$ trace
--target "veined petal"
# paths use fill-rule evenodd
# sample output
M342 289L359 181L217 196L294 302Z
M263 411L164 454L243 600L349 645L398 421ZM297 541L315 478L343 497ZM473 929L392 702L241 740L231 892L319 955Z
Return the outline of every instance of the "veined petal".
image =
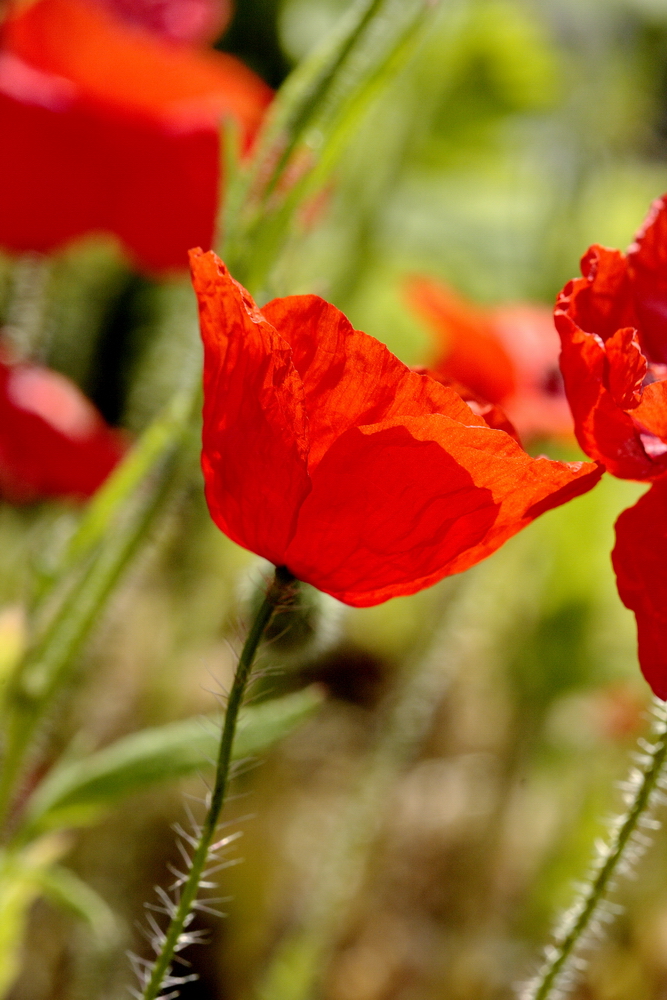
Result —
M641 430L667 441L667 381L652 383L644 387L640 404L632 412L632 418Z
M545 510L593 487L603 471L591 463L566 464L530 458L508 434L485 427L464 425L444 414L428 414L354 428L339 438L323 458L313 476L313 491L303 503L295 535L285 557L287 565L296 576L354 606L371 606L392 597L414 593L449 574L462 571L494 552L510 537Z
M566 302L569 314L574 323L585 332L594 333L604 341L613 335L620 327L637 327L626 255L620 251L593 244L581 259L582 278L570 282L561 294L557 308L564 308Z
M411 370L390 352L385 345L369 335L354 329L348 320L337 308L316 296L306 295L275 299L262 308L262 313L291 346L293 362L303 382L310 433L309 471L311 475L332 443L350 428L364 424L374 424L393 417L422 415L431 412L444 412L463 423L480 426L485 422L473 413L455 391Z
M641 350L636 329L632 327L625 327L616 331L605 343L608 366L608 387L614 402L623 410L633 409L638 406L642 396L642 384L647 372L647 362Z
M641 669L653 692L660 698L667 699L667 481L662 480L653 484L650 490L631 508L622 513L616 523L616 545L612 554L619 594L624 604L636 614L638 633L638 652Z
M604 463L611 473L621 478L645 480L660 477L667 470L667 459L649 457L642 443L641 434L630 415L615 400L609 389L611 374L617 396L635 392L641 361L634 348L628 360L627 371L623 370L623 359L619 354L614 330L604 342L597 332L591 332L581 327L575 317L580 317L582 310L573 305L581 291L583 278L568 284L559 297L554 315L562 346L561 367L567 396L574 418L576 436L584 452L592 458ZM611 343L611 365L607 348Z
M308 434L302 382L291 360L291 349L257 308L248 293L232 279L223 263L213 254L195 250L190 255L194 287L199 301L201 331L204 344L204 420L202 460L208 505L215 523L233 540L277 564L282 564L301 504L311 487L307 470Z

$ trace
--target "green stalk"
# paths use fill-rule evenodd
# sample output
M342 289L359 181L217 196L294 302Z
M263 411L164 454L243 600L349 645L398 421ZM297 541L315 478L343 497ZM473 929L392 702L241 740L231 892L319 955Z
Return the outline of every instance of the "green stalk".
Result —
M560 996L563 989L570 985L572 978L571 966L579 951L590 943L591 932L597 918L604 910L606 893L613 887L615 876L628 873L633 861L646 847L644 834L638 837L638 827L645 825L656 828L656 821L651 820L648 814L662 799L661 787L667 756L667 714L665 704L656 701L656 741L651 745L640 741L644 752L638 768L633 768L625 786L627 811L614 822L608 843L599 848L592 875L563 921L563 925L555 935L555 943L547 949L547 959L535 978L529 982L521 994L521 1000L546 1000Z
M187 878L183 886L178 903L142 994L143 1000L154 1000L162 990L170 985L170 969L198 893L228 789L231 757L238 717L259 645L277 607L294 581L294 577L283 566L275 570L275 578L253 621L240 656L227 704L218 755L215 781L208 810L191 861Z

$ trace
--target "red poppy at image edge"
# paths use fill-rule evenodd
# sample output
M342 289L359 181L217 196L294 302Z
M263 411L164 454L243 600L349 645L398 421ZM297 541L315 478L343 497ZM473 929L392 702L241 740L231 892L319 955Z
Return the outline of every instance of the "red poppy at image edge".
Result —
M409 369L374 338L355 330L337 309L313 294L276 299L259 310L246 290L233 279L215 253L190 252L205 352L204 385L203 466L207 500L213 520L231 539L342 601L355 606L371 606L396 596L411 594L484 559L538 515L592 488L602 474L597 464L556 462L530 457L508 433L490 428L453 390Z
M562 342L561 366L567 396L574 416L576 435L583 450L616 477L653 483L650 490L632 508L621 514L616 524L616 543L612 556L622 603L635 612L638 629L639 658L643 673L656 696L667 699L667 206L662 198L654 202L646 220L626 254L594 244L581 259L582 277L569 282L558 297L554 317Z
M433 377L456 388L463 387L476 403L501 409L523 441L544 437L571 437L573 432L572 416L564 393L559 367L560 347L551 308L523 303L481 307L469 302L442 282L428 277L414 276L407 279L404 286L407 301L425 321L434 338L435 351L428 369Z
M222 32L227 25L232 15L232 5L230 0L96 0L129 23L148 30L162 37L178 42L196 44L214 41Z
M0 247L13 252L48 252L86 233L101 232L116 234L135 265L149 274L186 268L188 247L212 244L220 190L220 124L227 115L239 123L244 149L249 149L273 93L252 71L230 55L173 43L124 22L93 0L37 0L14 8L0 26L0 130L4 139L0 166Z
M95 409L74 384L60 374L34 364L8 364L0 359L0 497L13 503L28 503L36 500L60 498L83 499L93 494L121 458L124 450L122 437L107 426Z

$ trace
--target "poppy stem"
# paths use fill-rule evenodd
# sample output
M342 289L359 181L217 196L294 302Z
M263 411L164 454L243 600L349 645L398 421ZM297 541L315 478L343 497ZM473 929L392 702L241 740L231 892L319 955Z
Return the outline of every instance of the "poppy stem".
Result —
M206 867L211 858L211 849L228 788L233 745L239 713L251 675L253 663L265 632L277 608L294 582L294 578L285 567L277 567L274 579L251 625L240 656L228 698L218 755L215 780L206 817L199 830L199 834L178 901L174 906L169 927L157 943L157 959L148 967L141 1000L156 1000L163 989L183 982L183 978L171 976L171 966L175 955L193 939L187 932L200 884Z
M567 911L555 936L555 943L546 949L546 960L535 978L528 983L521 995L521 1000L552 1000L563 995L584 965L579 953L602 937L602 924L611 922L621 908L605 899L606 894L616 886L615 876L628 874L649 845L650 837L639 829L656 830L661 824L649 816L652 811L667 801L663 790L666 786L665 764L667 759L667 703L654 699L654 742L639 741L641 752L622 787L627 811L612 821L609 839L598 847L591 874L571 908Z

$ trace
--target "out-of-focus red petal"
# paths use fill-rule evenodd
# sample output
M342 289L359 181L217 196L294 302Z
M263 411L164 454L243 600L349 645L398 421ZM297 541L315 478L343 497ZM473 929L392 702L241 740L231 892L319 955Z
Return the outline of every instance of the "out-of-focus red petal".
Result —
M566 464L530 458L510 436L490 428L465 426L443 413L397 418L349 430L334 443L313 474L313 490L303 503L295 536L286 554L287 564L294 574L353 606L370 606L396 596L414 593L449 574L463 570L487 557L541 512L593 487L603 470L587 463Z
M628 269L632 284L638 326L641 332L642 345L650 361L667 363L667 204L664 197L653 202L646 219L629 250L627 256Z
M114 14L131 24L173 41L192 44L197 44L214 41L222 32L231 17L232 7L230 0L98 0Z
M303 382L310 433L309 470L311 474L332 443L349 428L362 424L373 424L397 415L410 415L444 411L464 423L482 423L462 401L458 394L409 369L378 340L353 328L349 321L337 308L316 296L306 295L273 300L262 308L262 313L292 348L292 360Z
M219 192L219 122L227 114L239 122L246 145L250 144L272 95L270 89L239 61L220 53L191 51L123 26L95 4L77 0L39 0L20 9L3 23L0 57L0 127L3 137L3 154L0 158L0 245L15 251L48 251L84 233L99 231L115 232L137 264L150 272L186 267L189 246L211 246Z
M441 359L433 366L437 373L467 386L480 396L492 403L498 403L516 390L515 368L511 358L495 332L491 313L473 306L437 282L423 278L413 278L407 285L408 298L416 310L439 331L442 342Z
M208 505L215 523L233 540L279 565L284 563L287 545L294 531L299 508L310 488L308 473L308 430L302 382L291 360L291 349L257 308L248 293L232 279L223 263L213 254L197 250L190 253L193 281L199 304L201 329L204 346L204 421L202 458Z
M632 326L617 330L606 342L605 347L608 366L608 387L614 403L622 409L627 410L635 408L640 403L642 392L642 384L647 372L647 362L640 348L637 332Z
M15 503L26 503L41 499L58 498L82 499L93 494L118 462L124 449L121 437L106 426L97 412L75 385L61 375L39 366L26 364L8 365L0 361L0 497Z
M621 514L616 523L616 544L612 556L620 598L624 604L635 613L637 619L639 660L642 671L654 694L663 699L667 699L667 481L661 479L633 506Z

